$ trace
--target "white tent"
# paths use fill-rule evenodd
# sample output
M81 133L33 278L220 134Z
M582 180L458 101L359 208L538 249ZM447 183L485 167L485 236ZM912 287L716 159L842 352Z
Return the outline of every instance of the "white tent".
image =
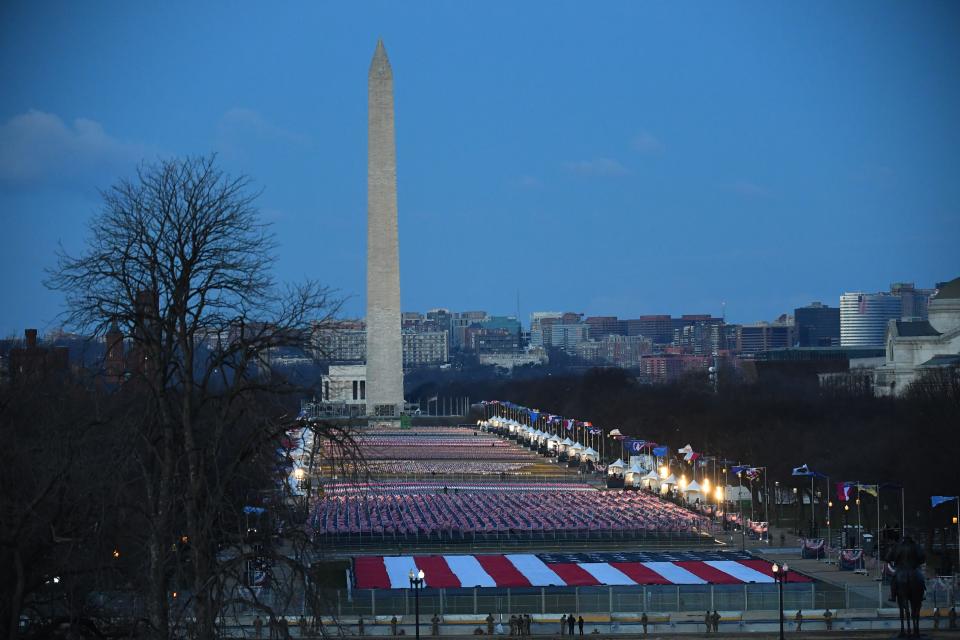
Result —
M591 460L595 462L599 456L599 452L598 452L591 447L587 447L582 453L583 458L586 460Z
M651 470L640 479L645 486L655 488L659 488L661 480L659 476L655 470Z
M640 467L638 462L634 461L626 472L625 475L625 481L627 485L636 487L639 486L643 478L644 470Z
M608 465L607 472L610 475L622 475L626 465L619 457L616 461Z
M674 474L671 473L668 477L662 480L662 484L669 485L675 485L677 484L677 480Z

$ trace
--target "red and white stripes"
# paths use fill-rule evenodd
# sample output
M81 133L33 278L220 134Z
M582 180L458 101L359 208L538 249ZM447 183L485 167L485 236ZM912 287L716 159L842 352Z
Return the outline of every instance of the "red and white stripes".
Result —
M424 570L426 587L437 588L576 586L595 586L719 584L774 583L769 562L753 559L668 561L644 562L545 562L535 554L507 554L499 555L366 556L354 558L355 586L361 589L408 588L410 571ZM787 579L791 582L810 582L808 577L793 573Z

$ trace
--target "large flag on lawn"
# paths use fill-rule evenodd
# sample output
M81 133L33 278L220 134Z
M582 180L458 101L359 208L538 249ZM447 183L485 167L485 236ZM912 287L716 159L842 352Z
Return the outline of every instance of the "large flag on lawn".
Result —
M958 499L958 496L931 496L931 506L934 508L943 503Z

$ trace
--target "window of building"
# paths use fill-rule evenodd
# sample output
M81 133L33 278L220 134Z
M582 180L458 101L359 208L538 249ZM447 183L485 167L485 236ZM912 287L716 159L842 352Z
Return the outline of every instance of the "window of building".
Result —
M365 380L361 380L359 383L360 387L360 397L361 401L366 399L365 392Z
M352 399L354 400L358 400L358 381L353 379L352 384Z

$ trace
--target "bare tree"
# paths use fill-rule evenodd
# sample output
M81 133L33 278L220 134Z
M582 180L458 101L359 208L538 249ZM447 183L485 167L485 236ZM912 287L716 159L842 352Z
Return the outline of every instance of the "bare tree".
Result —
M330 290L314 282L281 288L271 276L277 245L268 228L259 219L250 179L223 174L212 157L166 160L141 167L136 180L124 180L102 193L103 209L93 218L86 247L78 257L62 253L47 285L65 293L68 303L67 324L83 332L102 333L115 321L131 341L124 391L143 402L130 424L137 437L130 456L140 475L141 509L148 524L145 543L149 620L157 636L167 638L170 624L171 580L182 598L189 592L189 611L199 638L213 638L223 574L217 551L236 526L237 505L249 495L252 484L274 481L269 475L278 438L294 423L288 396L300 391L272 371L271 360L277 352L305 347L313 325L330 321L341 306ZM343 432L320 428L320 437L343 439Z

